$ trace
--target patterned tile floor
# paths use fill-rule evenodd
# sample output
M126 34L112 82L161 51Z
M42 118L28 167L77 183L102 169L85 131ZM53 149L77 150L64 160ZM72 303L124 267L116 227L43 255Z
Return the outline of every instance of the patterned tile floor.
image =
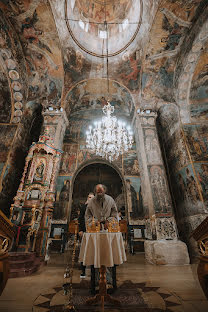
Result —
M184 266L155 266L145 263L144 254L138 254L134 255L128 255L128 261L124 264L118 267L117 272L118 285L122 285L124 281L129 280L133 283L139 283L138 287L141 296L150 310L140 308L138 312L147 311L162 311L204 312L208 312L208 303L200 287L196 273L197 265L195 264ZM41 271L36 273L31 276L22 278L10 279L0 299L0 312L38 312L51 311L55 312L55 306L64 304L65 297L61 289L55 287L63 284L64 264L65 255L60 255L54 254L49 264L41 269ZM73 282L77 284L80 283L80 271L75 268ZM117 308L112 310L107 309L104 311L122 311ZM86 279L89 280L89 275ZM88 312L93 311L89 309ZM46 306L40 306L41 304Z

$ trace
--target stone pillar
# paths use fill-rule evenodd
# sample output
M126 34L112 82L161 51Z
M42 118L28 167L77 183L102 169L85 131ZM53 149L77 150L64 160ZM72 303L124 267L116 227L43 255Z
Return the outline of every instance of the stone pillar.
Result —
M42 129L42 133L44 134L48 134L52 139L53 137L53 144L56 149L62 149L63 141L64 136L67 125L68 127L69 122L65 112L63 108L57 109L54 108L49 106L43 113L44 121Z
M206 208L203 196L203 188L200 182L203 182L203 171L201 170L202 156L201 147L205 147L203 139L203 135L200 136L199 132L201 125L189 124L184 125L181 123L180 114L178 106L172 103L169 103L161 106L158 112L158 121L160 138L163 148L169 175L170 184L175 206L176 219L180 238L188 244L190 254L193 258L198 256L198 248L197 244L191 236L191 234L208 215L208 209ZM197 153L192 154L195 148L199 150L199 157ZM194 135L198 135L199 136L195 139ZM206 151L204 153L206 156Z
M140 163L141 173L141 184L143 200L146 211L146 235L148 239L145 243L145 251L148 262L159 264L185 264L189 263L189 259L186 245L178 240L177 228L174 215L172 203L167 180L166 173L162 157L156 126L156 122L157 114L147 109L138 112L134 121L135 135L138 158ZM175 256L170 258L170 254Z

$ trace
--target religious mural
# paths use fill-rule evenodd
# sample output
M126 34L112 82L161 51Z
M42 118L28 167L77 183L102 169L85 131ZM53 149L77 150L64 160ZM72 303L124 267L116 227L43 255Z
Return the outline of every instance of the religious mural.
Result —
M161 98L167 101L174 101L173 87L173 83L175 67L178 52L182 44L187 31L192 24L192 20L200 1L196 0L188 1L188 3L185 1L162 1L156 15L157 22L153 24L151 31L149 45L147 52L146 59L143 65L142 80L142 92L144 99L148 100L154 97Z
M0 145L0 163L4 163L7 159L9 151L11 147L12 142L14 138L15 133L17 128L17 126L13 125L0 125L1 140Z
M133 146L133 147L128 153L124 153L123 158L125 159L123 160L124 174L127 176L131 175L134 176L140 176L139 163L138 164L137 154L135 148L135 146Z
M161 216L170 213L172 214L171 208L172 210L170 195L169 197L168 191L167 193L168 188L166 180L166 176L164 170L162 166L151 166L153 167L149 167L150 179L152 190L153 200L155 208L155 212Z
M57 189L56 194L56 199L54 209L54 216L53 214L54 219L65 219L67 216L68 209L69 203L70 185L70 179L65 179L63 185L59 191ZM60 183L58 183L57 187L60 187Z
M10 89L8 83L8 81L6 75L2 70L1 65L0 68L0 123L9 123L10 121L12 107L11 109L11 102Z
M166 136L165 141L165 147L166 155L169 166L169 168L170 172L174 174L174 173L178 171L189 163L189 159L187 151L185 147L184 139L182 133L181 129L179 128L170 136Z
M91 63L86 60L80 50L76 50L76 51L71 47L66 49L64 59L64 68L66 75L66 83L68 87L72 86L75 81L77 82L86 78L88 78L89 73L91 68Z
M140 86L139 80L140 82L141 65L141 61L137 59L136 54L137 53L130 55L126 53L126 54L123 55L123 60L120 65L118 71L117 69L116 74L119 79L129 90L134 91L138 90Z
M129 223L138 224L134 221L138 220L138 222L144 218L146 214L145 208L143 204L142 194L141 187L141 180L139 177L125 176L127 197L128 214L129 218Z
M142 8L141 1L123 0L100 1L94 0L89 1L85 0L77 0L72 2L69 0L65 0L65 11L66 25L72 38L81 49L88 52L90 54L98 56L105 55L108 48L108 55L114 55L118 53L118 51L124 51L126 46L128 45L132 38L134 38L139 30L141 22ZM107 25L103 22L107 21Z
M175 58L168 58L164 57L156 60L148 58L145 65L145 68L142 74L142 90L143 96L145 100L149 100L155 97L160 98L166 101L170 101L174 99L173 94L173 81L175 65Z
M173 185L175 191L178 195L175 199L178 206L179 207L178 212L179 217L184 217L207 212L202 201L200 194L202 190L202 186L199 184L195 177L192 166L190 165L180 170L177 174L177 184ZM202 168L201 173L203 172L204 176L199 179L203 184L204 179L206 175L206 172L202 171L203 169Z
M207 47L208 49L208 43L207 45L202 52L198 61L197 65L195 69L194 75L192 79L192 83L191 87L190 96L189 103L190 101L190 109L192 118L199 120L205 121L208 120L208 78L207 80L208 74L208 66L207 62L208 56Z
M98 108L100 115L102 107L107 104L107 99L115 108L115 113L117 116L121 114L129 115L129 111L132 115L134 111L134 105L130 93L124 87L113 81L109 81L109 92L108 89L107 79L92 79L80 83L71 90L68 94L65 100L66 104L66 111L70 110L70 116L75 113L80 112L86 110L93 110L93 115Z
M198 180L200 184L200 186L199 186L202 193L203 199L206 206L208 206L208 162L205 163L201 162L199 163L194 163L194 165L196 172Z
M60 174L71 174L76 170L77 154L78 146L77 144L73 144L69 145L70 144L64 144L63 150L64 152L62 155L62 157L60 167Z
M8 1L1 0L0 4L6 15L14 26L22 42L22 48L24 52L25 59L19 56L19 63L26 61L27 72L29 77L29 100L32 101L39 97L46 97L55 105L58 103L61 96L61 91L63 78L59 78L63 75L63 70L59 45L58 38L51 10L48 4L43 1L34 1L30 0L29 2L19 1L12 4ZM45 23L46 20L43 12L48 12L47 17L47 23ZM53 48L51 48L52 42L53 44Z
M157 135L156 130L154 129L148 128L150 129L145 128L144 130L143 128L145 140L145 146L147 158L148 164L160 164L162 160L161 157L160 147L159 147Z
M188 124L183 126L187 141L193 161L207 161L208 159L208 129L207 125L192 124L188 125Z

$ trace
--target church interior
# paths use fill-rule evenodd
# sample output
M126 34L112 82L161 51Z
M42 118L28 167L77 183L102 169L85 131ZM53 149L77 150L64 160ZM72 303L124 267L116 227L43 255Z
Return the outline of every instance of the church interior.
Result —
M0 312L10 312L109 311L208 312L208 66L208 0L0 0ZM100 302L91 304L90 282L92 275L90 268L94 263L83 261L86 266L86 278L80 278L80 258L84 238L100 237L115 237L122 260L117 261L114 254L117 247L112 247L109 257L113 256L117 286L112 286L108 279L110 271L105 263L101 263L96 290ZM110 225L105 236L93 219L82 239L78 234L80 209L85 204L88 194L94 192L96 184L106 185L106 194L111 196L115 202L119 215L118 220ZM108 253L105 245L99 244L92 252Z

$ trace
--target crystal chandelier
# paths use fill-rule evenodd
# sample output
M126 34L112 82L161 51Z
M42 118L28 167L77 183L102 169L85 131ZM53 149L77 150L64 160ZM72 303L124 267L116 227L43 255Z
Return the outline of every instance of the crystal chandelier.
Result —
M126 127L125 122L119 120L114 116L110 116L114 111L114 107L108 102L108 104L104 106L102 110L105 115L101 120L94 122L94 127L90 125L86 133L86 147L90 150L97 155L105 158L111 162L116 159L122 154L132 147L133 139L133 133L130 126Z
M105 115L101 120L94 122L94 127L90 125L88 130L86 133L86 147L91 150L91 152L106 159L110 161L110 162L116 159L122 154L132 147L133 139L133 133L130 126L126 127L125 122L119 120L114 116L110 116L114 111L114 106L111 105L109 101L108 104L103 107L102 110ZM105 14L105 18L104 25L107 36L106 39L106 51L107 59L106 57L107 65L107 72L108 94L109 92L109 86L108 63L108 24L106 20L106 11ZM106 4L104 9L106 10Z

